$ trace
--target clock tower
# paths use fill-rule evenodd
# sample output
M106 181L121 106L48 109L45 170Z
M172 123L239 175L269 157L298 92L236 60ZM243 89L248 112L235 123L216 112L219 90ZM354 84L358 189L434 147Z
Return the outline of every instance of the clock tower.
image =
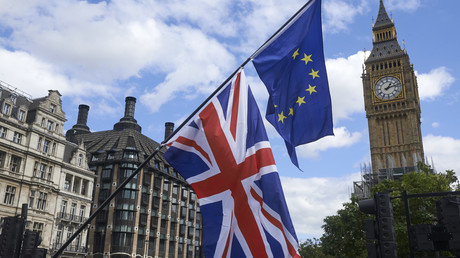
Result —
M379 12L372 29L373 35L373 49L366 60L362 76L365 107L368 122L372 169L372 175L379 175L373 181L388 178L392 179L408 172L417 170L417 162L424 161L424 155L422 142L420 113L421 113L417 82L413 67L405 50L401 48L398 42L395 26L392 19L390 19L386 11L382 0L380 0Z

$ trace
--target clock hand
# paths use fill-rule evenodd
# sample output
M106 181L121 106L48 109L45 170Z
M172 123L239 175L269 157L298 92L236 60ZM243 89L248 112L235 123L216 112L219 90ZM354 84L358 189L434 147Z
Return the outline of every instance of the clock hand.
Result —
M385 89L385 91L391 88L392 87L392 83L390 83Z

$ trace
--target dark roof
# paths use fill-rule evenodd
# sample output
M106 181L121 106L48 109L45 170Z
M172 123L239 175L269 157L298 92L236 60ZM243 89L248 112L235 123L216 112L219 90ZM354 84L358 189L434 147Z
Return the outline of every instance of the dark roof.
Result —
M393 39L388 41L387 41L376 43L374 43L371 53L368 58L365 62L366 63L377 61L381 61L387 59L403 56L406 54L401 48L396 38Z
M383 2L383 0L380 0L380 3L378 15L373 27L373 30L376 30L388 27L394 26L394 24L392 20L389 17L385 9Z

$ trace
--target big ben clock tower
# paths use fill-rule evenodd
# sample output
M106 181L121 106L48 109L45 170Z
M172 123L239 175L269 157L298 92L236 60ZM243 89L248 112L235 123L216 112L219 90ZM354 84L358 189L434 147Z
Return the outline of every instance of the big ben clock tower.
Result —
M379 12L373 27L373 48L365 63L365 68L362 75L365 108L368 121L372 168L373 175L379 175L373 180L396 177L406 172L415 171L417 162L424 159L421 131L420 113L421 113L417 82L413 67L405 50L401 49L397 39L396 30L393 21L389 17L386 11L382 0L380 0Z

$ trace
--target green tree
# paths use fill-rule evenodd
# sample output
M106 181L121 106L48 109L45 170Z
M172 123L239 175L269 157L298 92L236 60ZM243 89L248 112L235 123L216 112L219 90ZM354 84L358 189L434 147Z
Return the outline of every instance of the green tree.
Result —
M371 216L360 212L358 205L358 198L351 198L351 201L343 204L343 209L337 211L337 215L328 216L324 219L324 223L322 227L324 229L324 233L321 239L321 244L323 252L334 257L367 257L366 241L364 229L364 220Z
M321 246L322 253L336 257L367 257L366 241L364 229L364 221L369 218L373 218L374 216L364 214L360 211L357 203L357 199L351 198L350 202L344 203L342 209L338 211L336 215L326 217L323 224L324 234L320 239L322 243L316 243ZM392 197L400 196L404 190L409 194L442 192L458 190L459 186L457 178L452 170L449 170L444 173L432 173L429 166L419 165L421 171L408 173L402 176L401 180L385 180L378 184L372 188L372 193L387 191L391 191ZM412 224L433 223L437 220L435 201L440 197L433 197L429 198L413 198L409 199ZM405 211L403 201L399 198L394 198L392 202L394 212L395 226L395 230L398 248L398 256L403 257L407 257L409 253L409 249Z
M324 254L322 249L320 240L315 238L311 239L308 239L300 244L299 248L299 252L302 258L332 258L334 257Z

